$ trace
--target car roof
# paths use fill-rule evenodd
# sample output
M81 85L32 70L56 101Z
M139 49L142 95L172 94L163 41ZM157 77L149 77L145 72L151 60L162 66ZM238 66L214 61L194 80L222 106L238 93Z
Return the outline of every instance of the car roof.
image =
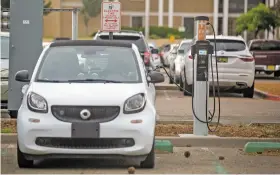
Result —
M132 48L132 43L127 42L123 41L107 40L64 40L62 41L57 41L50 44L50 47L70 46L106 46L119 47L123 47Z
M192 42L192 39L185 39L180 42L182 43L188 43Z
M6 36L9 37L10 35L10 33L8 32L0 32L1 37L2 36Z
M253 39L249 41L252 42L266 42L271 41L276 42L280 42L280 40L270 39Z
M118 32L113 32L113 35L128 36L143 36L142 32L135 31L131 30L122 30ZM96 34L99 35L109 35L109 32L104 32L100 31Z
M244 41L244 39L240 36L230 36L218 35L214 37L214 35L206 35L206 39L213 39L217 38L215 39L229 40L233 40Z

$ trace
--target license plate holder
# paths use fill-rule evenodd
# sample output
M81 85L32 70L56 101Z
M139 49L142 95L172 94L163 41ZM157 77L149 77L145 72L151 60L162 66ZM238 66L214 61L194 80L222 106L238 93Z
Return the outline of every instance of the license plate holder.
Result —
M218 57L217 60L217 62L222 63L227 63L228 62L228 58L226 57Z
M85 123L79 122L81 123L76 122L78 123L72 123L71 130L71 137L74 138L99 138L100 136L100 125L99 123L95 123L89 122L90 123Z
M269 65L268 64L267 69L273 71L275 70L275 66L273 65Z

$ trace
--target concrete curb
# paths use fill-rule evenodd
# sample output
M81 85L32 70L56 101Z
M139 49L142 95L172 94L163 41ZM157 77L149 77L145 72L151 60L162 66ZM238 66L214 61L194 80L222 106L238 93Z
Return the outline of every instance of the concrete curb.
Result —
M280 96L275 95L271 94L270 94L266 92L260 91L262 90L255 89L254 92L255 94L264 99L278 101L280 101Z
M157 136L156 139L159 140L167 140L171 142L174 147L184 147L188 146L197 147L214 147L235 148L243 148L246 143L247 145L247 142L280 142L280 138L250 138L230 137L212 137L202 136L178 137L173 137ZM16 144L17 142L17 134L1 134L1 144Z

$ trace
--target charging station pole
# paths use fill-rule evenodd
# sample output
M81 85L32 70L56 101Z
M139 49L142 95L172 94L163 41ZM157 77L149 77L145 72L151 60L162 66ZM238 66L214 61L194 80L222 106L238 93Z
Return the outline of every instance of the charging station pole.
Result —
M191 53L192 53L194 60L194 68L193 96L194 100L193 105L194 110L193 111L194 124L193 125L193 134L200 136L208 136L208 127L206 122L208 121L208 108L209 90L208 75L208 71L210 56L213 52L213 48L210 44L210 42L206 40L206 29L209 18L204 16L200 16L195 18L196 31L197 35L197 39L196 43L192 47Z

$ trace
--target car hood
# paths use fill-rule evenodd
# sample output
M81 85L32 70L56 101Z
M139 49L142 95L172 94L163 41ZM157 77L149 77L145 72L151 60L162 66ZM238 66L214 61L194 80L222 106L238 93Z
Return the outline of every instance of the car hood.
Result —
M141 93L146 93L145 87L142 83L134 84L128 84L106 83L107 84L101 83L40 83L34 82L29 86L28 92L32 91L44 97L47 101L49 105L109 105L123 105L126 99L136 94Z

